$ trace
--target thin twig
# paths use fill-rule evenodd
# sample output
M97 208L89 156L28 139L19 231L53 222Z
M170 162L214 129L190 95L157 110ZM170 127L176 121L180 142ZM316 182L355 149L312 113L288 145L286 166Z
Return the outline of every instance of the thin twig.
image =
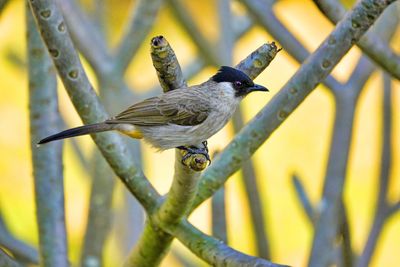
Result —
M24 265L19 264L16 260L12 258L0 247L0 266L5 267L21 267Z
M250 210L254 234L256 242L257 255L263 258L268 259L270 258L270 248L268 234L266 231L267 226L264 217L264 211L266 210L262 203L257 183L257 179L253 162L250 158L249 160L243 163L241 171L245 188L246 196L249 202L249 206ZM235 113L233 117L233 126L236 133L242 129L244 125L243 116L239 108Z
M135 6L133 8L129 19L130 23L127 23L127 26L124 31L123 36L116 51L115 58L115 67L119 72L124 73L128 66L134 56L153 25L156 18L159 10L163 1L161 0L140 0L135 2Z
M341 235L342 239L341 251L342 257L343 267L352 267L354 262L353 257L353 250L351 244L351 239L350 226L349 219L347 214L347 210L342 200L341 209L342 213L340 217L341 220L339 230L339 234Z
M39 255L36 249L16 238L10 233L5 223L1 214L0 215L0 247L5 248L12 253L14 257L22 261L27 263L38 264L39 262Z
M208 64L217 65L221 61L216 53L216 51L210 43L204 36L201 32L180 0L167 0L172 11L173 11L174 15L180 22L186 32L191 38L198 48L204 58Z
M100 151L95 150L93 155L92 166L92 183L89 204L90 202L86 231L85 231L83 247L80 262L81 260L81 266L89 267L98 266L103 266L103 254L106 238L107 238L111 227L112 213L111 205L115 182L114 176L112 171L99 152Z
M39 250L43 266L68 266L67 239L65 221L64 196L64 185L62 161L62 144L61 142L40 148L37 147L37 143L43 136L47 136L56 129L58 129L60 117L58 110L57 87L56 74L49 56L37 30L28 4L26 4L26 23L27 27L29 87L30 127L32 156L34 179L36 209L39 232Z
M213 195L211 202L212 201L211 207L212 219L212 236L213 236L225 243L228 243L227 231L226 212L225 189L226 188L222 187Z
M385 222L389 214L388 212L390 204L388 202L388 189L390 181L390 173L392 165L392 123L392 92L391 79L387 73L383 73L383 111L382 140L381 161L379 185L379 190L376 202L374 220L365 246L359 259L357 266L360 267L364 267L368 266L375 250L375 247Z
M365 54L369 56L373 61L379 65L389 73L398 79L400 79L400 56L395 53L390 47L387 42L385 42L378 36L368 31L357 43L357 44ZM329 20L336 24L345 16L346 12L345 8L341 5L339 1L335 0L314 0L314 2ZM392 15L396 17L397 15L394 6ZM367 4L365 7L368 8Z
M220 37L218 43L219 45L218 50L220 55L219 65L228 65L228 66L232 65L233 48L235 40L235 33L233 27L233 15L231 9L231 0L217 0L216 7L218 11L219 25L219 35Z
M292 180L297 196L308 219L311 224L314 225L316 220L317 215L315 209L312 204L299 177L295 174L292 175Z

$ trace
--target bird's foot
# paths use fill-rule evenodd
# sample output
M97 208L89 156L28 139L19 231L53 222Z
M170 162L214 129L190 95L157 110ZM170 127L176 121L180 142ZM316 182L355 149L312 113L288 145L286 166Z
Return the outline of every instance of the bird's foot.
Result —
M187 159L197 154L198 155L204 155L203 162L205 157L207 163L211 164L211 160L209 155L208 152L207 141L202 142L203 146L204 147L200 148L195 146L185 147L187 146L182 146L176 147L179 149L186 152L183 156L181 161L183 165L187 166L189 167L187 163ZM196 163L202 165L201 158L195 158Z

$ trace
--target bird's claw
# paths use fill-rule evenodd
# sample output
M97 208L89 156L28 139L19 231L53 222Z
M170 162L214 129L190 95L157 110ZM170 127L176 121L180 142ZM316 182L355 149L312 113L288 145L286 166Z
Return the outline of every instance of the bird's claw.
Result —
M188 147L184 146L176 147L179 149L187 152L182 158L181 163L186 166L187 166L186 162L185 161L190 157L196 154L199 154L204 156L209 163L210 164L211 164L211 160L209 155L208 152L207 141L202 142L202 143L204 147L203 148L199 148L195 146L192 146Z

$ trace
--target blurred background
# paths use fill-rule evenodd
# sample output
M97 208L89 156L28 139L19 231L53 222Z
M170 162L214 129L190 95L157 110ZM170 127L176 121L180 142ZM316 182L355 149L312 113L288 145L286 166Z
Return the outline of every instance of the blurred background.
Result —
M329 152L330 139L332 135L335 103L331 91L320 85L259 149L253 157L257 182L261 200L272 261L297 266L306 266L313 235L313 227L304 213L293 186L292 174L298 174L311 200L316 206L320 199ZM21 0L10 0L0 14L0 180L0 208L4 221L14 236L35 247L39 244L35 216L34 196L29 131L28 98L26 59L25 3ZM344 196L347 207L353 248L357 254L363 249L372 223L380 169L383 83L381 71L374 71L361 94L356 111ZM153 36L164 35L175 51L185 75L185 67L196 58L198 48L177 19L170 5L164 4L160 11L150 32L140 46L125 75L127 85L142 94L159 84L150 56L150 41ZM78 264L87 218L91 180L88 170L79 161L70 141L65 141L64 148L65 199L69 252L69 257L73 265ZM315 6L311 1L280 0L274 4L274 12L291 33L310 51L314 51L334 27ZM225 194L228 244L238 250L252 255L256 254L255 236L248 201L241 176L237 173L225 184ZM270 94L256 93L248 96L242 103L244 122L249 121L279 90L300 66L284 48L256 81L270 89ZM112 232L106 242L104 258L106 266L119 266L138 234L126 233L125 202L127 198L124 186L117 180L113 200ZM172 150L160 154L142 142L144 172L161 194L167 193L172 180L174 155ZM398 266L400 262L400 214L396 213L387 222L380 237L370 266ZM208 41L215 44L220 38L217 4L214 0L182 1L184 7ZM400 198L400 85L398 81L393 81L392 99L393 109L392 157L393 161L388 197L390 201L397 202ZM115 46L120 39L125 22L135 1L122 0L115 4L108 0L104 20L104 31L110 47ZM234 44L232 63L236 64L262 44L275 40L265 29L255 24ZM160 266L184 266L182 259L196 266L206 266L178 242L174 240L172 252ZM334 69L333 76L342 83L347 80L362 52L354 47ZM79 126L81 122L60 82L59 93L60 111L68 127ZM206 233L211 233L211 206L208 200L190 216L190 221ZM211 153L223 149L234 136L234 127L230 124L208 141ZM80 137L75 139L82 149L84 158L89 159L95 147L90 137ZM205 67L189 80L189 84L201 83L216 71L217 67ZM246 14L246 10L239 2L232 1L231 8L236 15ZM398 29L393 38L391 48L400 53L400 33ZM139 229L145 218L136 217L127 229ZM93 14L93 1L85 0L81 4L89 14ZM93 83L97 84L95 75L85 60L85 67ZM351 6L353 1L346 1L345 6ZM121 104L119 110L126 109L126 104ZM121 240L124 232L128 240Z

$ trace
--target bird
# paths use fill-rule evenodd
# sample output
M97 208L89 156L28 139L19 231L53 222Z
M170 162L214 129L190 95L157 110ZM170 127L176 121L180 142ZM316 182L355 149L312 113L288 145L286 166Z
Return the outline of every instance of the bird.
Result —
M159 151L176 148L189 152L184 156L197 153L204 154L209 161L207 145L206 141L224 127L232 116L242 99L250 93L257 91L269 91L266 87L254 83L252 79L243 72L235 68L223 65L210 79L198 85L181 87L151 98L146 99L132 105L117 115L101 122L68 129L45 138L39 141L39 145L62 139L83 135L115 130L136 139L142 139Z

